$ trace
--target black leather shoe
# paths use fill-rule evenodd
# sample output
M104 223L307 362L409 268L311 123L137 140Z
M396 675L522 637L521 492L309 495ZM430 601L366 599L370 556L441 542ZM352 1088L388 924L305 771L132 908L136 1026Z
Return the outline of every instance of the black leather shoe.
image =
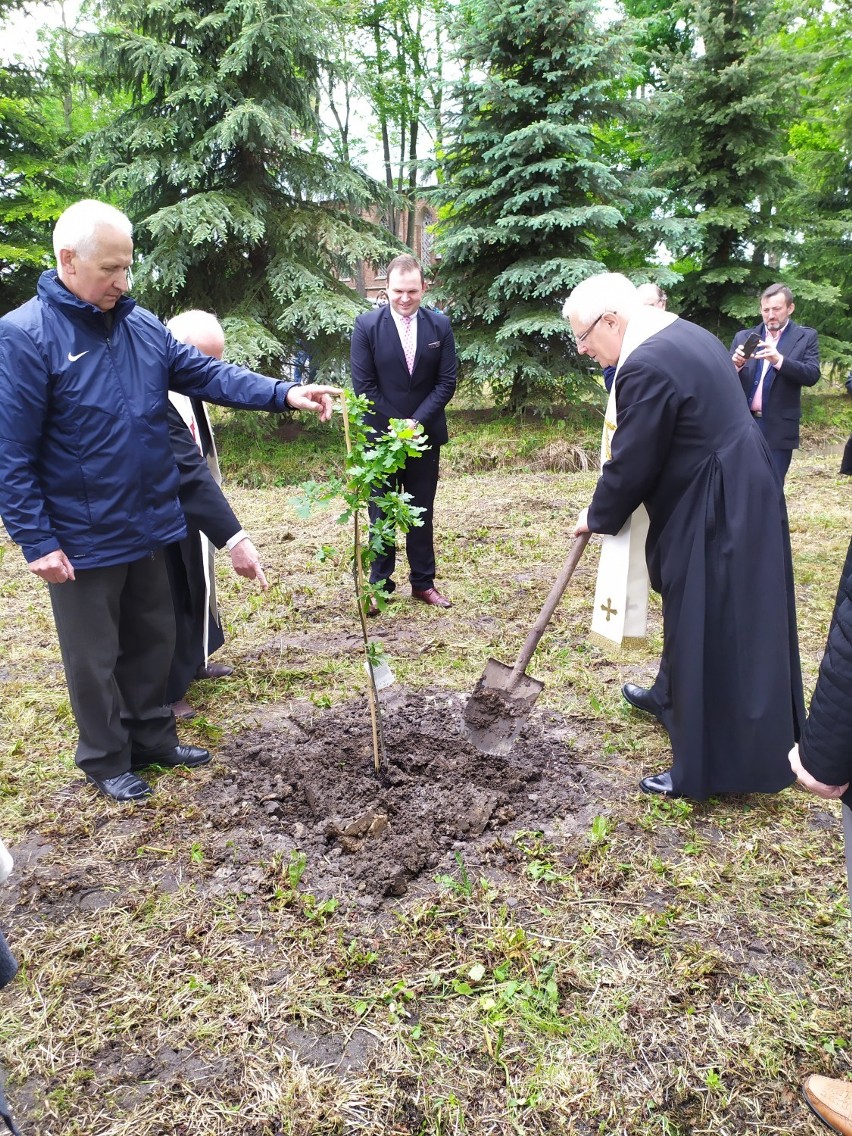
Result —
M651 690L627 682L622 688L622 693L627 702L635 708L650 714L659 720L661 716L660 708Z
M195 675L196 680L217 679L228 677L233 674L233 668L227 665L213 662L209 662L199 667Z
M146 798L153 793L152 787L133 772L128 771L111 778L97 778L91 775L86 775L87 782L93 784L101 794L113 800L121 802L136 801Z
M640 787L644 792L672 797L680 797L681 795L673 792L672 779L670 771L666 771L659 774L646 777L640 781Z
M136 769L154 765L173 767L179 766L192 767L203 765L209 763L211 759L210 753L205 749L188 745L178 745L172 750L164 754L147 756L133 755L131 759L131 768Z

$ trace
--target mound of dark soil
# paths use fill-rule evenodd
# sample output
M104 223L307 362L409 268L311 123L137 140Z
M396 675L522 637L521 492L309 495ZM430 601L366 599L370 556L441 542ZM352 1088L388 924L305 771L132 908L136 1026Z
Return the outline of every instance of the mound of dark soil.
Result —
M421 873L433 871L448 853L497 833L540 828L550 817L586 813L608 793L604 782L579 762L568 723L560 716L537 713L527 721L507 758L482 755L460 732L464 696L444 691L415 692L396 687L382 693L385 764L378 778L374 772L371 721L363 699L317 714L289 714L239 736L219 752L223 775L200 787L195 801L218 837L206 853L219 856L219 868L214 874L221 887L232 892L242 864L258 863L257 843L283 853L302 852L311 868L310 891L319 896L351 892L369 897L401 896Z
M48 830L15 846L16 874L5 892L13 909L59 924L72 913L134 903L151 887L170 893L189 881L201 896L236 896L262 905L300 889L319 903L333 899L342 906L374 910L408 892L419 881L418 891L431 890L436 874L470 872L472 878L516 872L523 857L512 838L518 830L585 836L596 814L610 812L615 785L625 777L617 762L602 767L594 738L583 733L588 724L535 708L505 758L481 754L462 733L462 717L467 695L443 690L414 691L395 685L381 693L385 762L379 777L374 772L371 719L365 697L324 711L305 703L266 707L258 725L225 742L206 769L146 774L158 787L152 803L120 808L96 796L77 778L58 794L65 826L60 841ZM176 790L173 802L162 799L169 789ZM62 849L70 842L75 851L71 858ZM579 759L584 752L595 769Z

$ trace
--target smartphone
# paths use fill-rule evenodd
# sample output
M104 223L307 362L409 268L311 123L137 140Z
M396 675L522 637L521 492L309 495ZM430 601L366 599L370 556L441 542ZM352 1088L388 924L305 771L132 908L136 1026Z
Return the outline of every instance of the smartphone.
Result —
M742 345L743 353L745 358L750 358L760 342L760 334L752 331Z

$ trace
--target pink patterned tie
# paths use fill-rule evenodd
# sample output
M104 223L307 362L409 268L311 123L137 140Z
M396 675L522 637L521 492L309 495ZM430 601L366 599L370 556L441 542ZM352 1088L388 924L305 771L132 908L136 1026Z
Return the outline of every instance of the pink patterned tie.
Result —
M410 316L402 316L403 328L402 343L409 375L413 372L415 349L413 339L413 334L411 324L414 317Z

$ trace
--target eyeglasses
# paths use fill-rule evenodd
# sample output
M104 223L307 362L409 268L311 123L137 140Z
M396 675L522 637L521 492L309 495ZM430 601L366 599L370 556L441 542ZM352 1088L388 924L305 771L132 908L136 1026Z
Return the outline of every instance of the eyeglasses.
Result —
M575 341L577 345L583 343L606 312L602 312L581 334L577 336Z

